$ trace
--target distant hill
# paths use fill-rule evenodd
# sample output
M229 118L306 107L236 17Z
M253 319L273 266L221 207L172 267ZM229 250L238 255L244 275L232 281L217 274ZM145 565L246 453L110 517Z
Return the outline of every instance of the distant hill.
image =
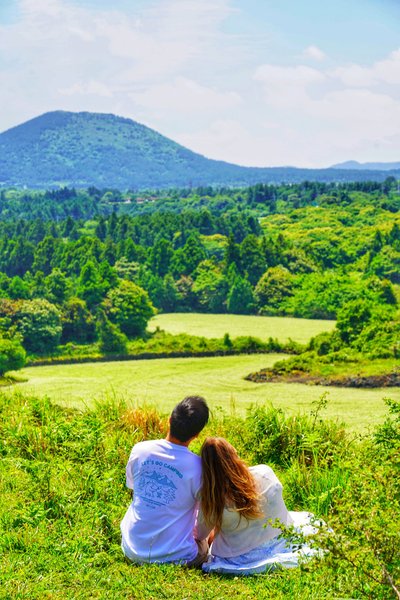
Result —
M360 163L357 161L352 160L339 163L330 167L333 169L368 170L378 170L383 171L396 170L400 170L400 162L374 162Z
M299 169L292 167L262 168L244 167L225 162L208 159L187 149L153 130L132 120L113 115L83 112L77 113L56 111L44 114L0 134L0 185L36 188L51 188L63 186L87 187L92 185L102 188L137 189L199 186L204 185L249 185L261 182L267 183L300 182L305 180L330 181L360 181L368 179L383 180L388 174L381 171L361 171L357 169Z

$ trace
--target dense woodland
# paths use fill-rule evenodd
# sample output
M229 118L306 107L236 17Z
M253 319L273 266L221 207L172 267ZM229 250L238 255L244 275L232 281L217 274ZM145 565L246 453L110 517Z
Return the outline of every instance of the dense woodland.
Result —
M42 192L1 190L0 197L0 315L4 346L21 342L28 354L52 354L60 344L98 344L104 353L122 351L127 340L144 335L149 318L157 311L172 312L178 311L295 316L309 318L350 320L350 330L354 322L384 323L389 327L387 356L397 356L395 334L400 296L400 195L397 181L391 177L383 183L369 182L337 185L307 182L297 185L258 185L243 189L222 189L204 188L135 194L92 188L83 191L64 189ZM356 335L349 332L340 338L347 346ZM386 354L371 342L371 353Z

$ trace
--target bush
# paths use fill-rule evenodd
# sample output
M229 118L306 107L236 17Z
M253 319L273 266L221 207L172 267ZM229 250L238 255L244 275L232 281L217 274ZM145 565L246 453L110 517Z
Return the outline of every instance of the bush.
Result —
M115 324L111 323L105 316L99 318L97 327L99 342L99 348L102 353L109 354L122 354L127 352L127 345L128 341L126 337Z
M0 376L4 375L7 372L13 370L18 370L24 366L26 357L26 352L18 340L6 339L0 338Z
M266 463L271 462L276 465L287 466L294 460L301 459L305 464L309 465L318 460L330 461L335 454L340 454L341 449L345 449L346 437L343 424L332 421L324 421L319 419L319 411L325 406L325 396L322 396L316 409L311 416L301 415L286 417L282 410L271 407L250 407L245 422L245 432L243 436L247 450L252 452L252 460L256 463Z

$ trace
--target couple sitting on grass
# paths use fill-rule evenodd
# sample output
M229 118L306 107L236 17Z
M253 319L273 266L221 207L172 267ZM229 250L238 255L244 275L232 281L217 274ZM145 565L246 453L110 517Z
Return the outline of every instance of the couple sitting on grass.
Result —
M248 574L266 571L277 566L290 567L297 566L300 552L279 536L280 530L269 523L277 519L285 525L309 525L309 513L289 513L282 498L282 485L270 467L263 465L248 468L231 445L224 438L207 438L202 447L200 458L187 448L203 429L209 419L209 410L204 398L193 396L186 398L175 407L171 415L169 429L166 439L140 442L133 447L126 469L126 486L133 490L133 500L121 523L122 547L125 556L134 563L173 563L202 568L206 572L216 571L225 573ZM303 546L302 554L311 554L312 550Z

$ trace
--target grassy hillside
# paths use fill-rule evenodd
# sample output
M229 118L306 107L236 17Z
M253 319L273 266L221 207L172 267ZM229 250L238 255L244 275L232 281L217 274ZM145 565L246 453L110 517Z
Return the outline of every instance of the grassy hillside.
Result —
M36 187L52 187L61 185L111 187L123 189L166 188L176 186L209 185L243 185L261 182L296 182L313 179L320 181L362 181L374 179L382 181L387 176L386 172L331 169L312 170L289 168L248 168L206 158L183 147L153 130L134 121L113 115L83 112L79 113L55 111L40 116L0 134L0 184Z
M84 412L63 409L37 397L0 394L0 596L5 599L32 600L114 600L207 599L226 600L235 597L251 600L328 600L343 598L386 600L398 597L400 539L397 525L399 472L395 467L395 450L399 442L398 419L389 421L372 436L360 442L348 437L340 425L320 420L317 406L310 416L289 418L276 411L254 411L246 418L216 414L192 449L196 452L205 436L216 434L227 437L250 464L264 462L273 466L283 483L285 502L290 510L308 510L326 521L333 532L321 531L313 543L325 551L321 558L299 568L244 578L210 575L176 566L164 565L132 566L124 560L120 547L119 524L130 501L130 492L125 488L124 471L131 446L140 440L165 436L167 416L153 410L133 410L121 402L102 403Z

